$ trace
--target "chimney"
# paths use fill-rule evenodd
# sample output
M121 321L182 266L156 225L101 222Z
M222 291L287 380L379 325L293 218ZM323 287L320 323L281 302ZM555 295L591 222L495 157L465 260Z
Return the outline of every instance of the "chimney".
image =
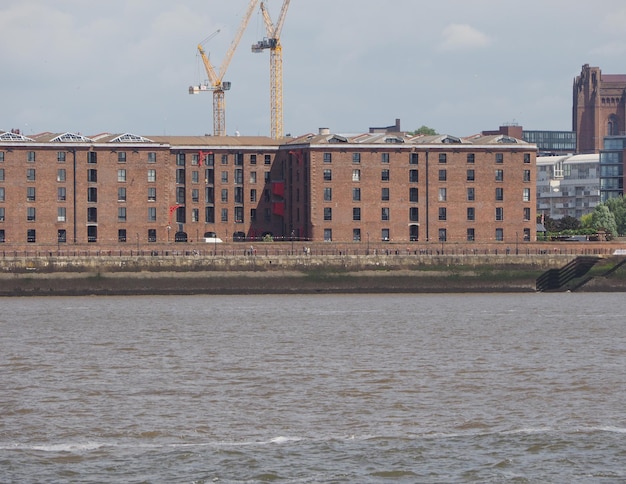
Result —
M328 128L326 128L322 127L324 128L319 128L319 135L329 135L330 133L330 129Z

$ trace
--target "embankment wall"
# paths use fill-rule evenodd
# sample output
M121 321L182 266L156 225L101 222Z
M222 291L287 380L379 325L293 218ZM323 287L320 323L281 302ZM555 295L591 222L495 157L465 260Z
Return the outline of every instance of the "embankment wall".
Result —
M566 254L528 255L332 255L317 256L297 255L278 255L204 256L191 253L188 255L102 256L72 257L57 256L39 257L5 257L0 260L0 274L13 274L26 273L31 274L69 272L89 273L134 272L245 271L258 271L311 270L334 271L390 270L397 269L420 270L435 267L451 269L461 267L488 267L500 269L518 268L532 270L544 270L565 265L577 256Z
M329 255L321 256L299 255L274 255L207 256L191 253L191 255L117 256L64 257L60 256L38 257L5 257L0 260L0 296L44 295L185 294L260 294L283 293L342 293L499 292L534 292L536 278L545 270L565 265L576 256L559 254L527 255Z

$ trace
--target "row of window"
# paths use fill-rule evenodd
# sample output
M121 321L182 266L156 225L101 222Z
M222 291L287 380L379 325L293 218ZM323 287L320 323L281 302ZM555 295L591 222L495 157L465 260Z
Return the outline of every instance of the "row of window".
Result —
M409 202L419 202L419 193L418 188L412 186L409 190ZM381 201L390 201L390 188L386 187L381 187ZM438 189L438 201L443 202L447 201L447 188L442 187ZM504 201L504 188L500 187L495 187L495 201ZM323 191L324 201L328 202L332 201L332 187L325 187ZM361 189L357 187L353 187L352 192L352 201L361 201ZM522 188L522 201L527 202L531 200L531 188ZM471 187L467 189L467 201L473 201L476 199L475 194L475 188Z
M476 201L476 191L474 187L466 188L466 201ZM443 202L447 201L447 195L448 191L446 187L442 187L438 189L438 201ZM531 188L522 188L522 202L531 202ZM504 201L504 188L500 187L495 187L495 201Z
M87 202L98 203L98 189L90 186L87 190ZM244 191L242 187L234 187L234 203L244 203ZM147 201L156 203L157 197L157 187L147 187ZM214 191L213 187L205 187L205 202L210 203L215 203ZM419 202L419 188L412 187L409 191L409 202ZM27 187L26 200L32 202L36 201L36 187ZM67 195L66 187L57 187L57 201L66 201ZM127 191L125 187L118 187L118 202L127 202ZM442 187L438 189L438 202L447 202L447 188ZM333 200L332 187L325 187L323 193L324 201L329 202ZM495 201L504 201L504 187L495 187ZM522 188L522 202L531 202L531 188ZM382 187L381 192L381 201L390 201L390 195L389 187ZM361 188L352 188L352 201L361 201ZM467 201L476 201L474 187L468 187L466 194ZM200 202L199 189L191 189L191 196L192 202ZM229 189L221 189L221 201L226 204L229 200ZM177 202L182 204L185 200L185 190L180 188L177 192ZM249 200L253 203L258 202L257 189L251 189ZM263 195L265 203L271 201L271 191L265 188ZM5 202L5 188L0 186L0 202Z
M418 188L409 188L409 202L418 202ZM381 190L381 201L390 201L390 188L384 186ZM332 187L324 187L323 193L324 201L332 201ZM361 201L361 189L356 187L352 188L352 201Z
M466 240L470 242L475 241L476 233L476 228L466 228ZM504 241L504 228L496 228L495 230L494 237L496 241ZM447 242L447 230L444 228L440 228L438 231L438 240L441 242ZM530 241L531 233L531 228L524 228L522 234L523 241Z
M409 170L409 183L417 183L419 180L419 175L418 170ZM495 169L495 181L502 182L504 181L504 170L500 169ZM361 169L354 169L352 172L352 181L356 182L361 181ZM323 177L324 181L332 181L332 169L323 169ZM474 169L468 169L466 175L466 181L472 182L476 180ZM390 169L383 169L381 172L381 181L390 181ZM447 181L447 169L440 169L438 172L438 181ZM523 182L531 182L531 170L524 170L523 175Z
M409 153L409 164L418 164L419 157L418 153ZM323 152L323 163L332 163L332 152ZM381 152L381 163L390 163L390 153L386 152ZM352 154L352 163L361 163L361 153L356 152Z
M97 183L98 179L97 169L87 169L87 181L91 183ZM117 169L117 181L121 183L125 183L127 179L127 169ZM147 181L151 183L156 182L156 170L150 168L147 172Z
M87 172L87 177L89 182L97 182L97 169L89 169ZM56 178L58 182L64 182L67 180L66 169L58 169ZM36 169L26 169L26 177L27 181L36 181ZM156 170L150 168L147 173L148 182L156 182ZM122 182L126 181L126 169L118 169L118 181ZM4 169L0 169L0 181L5 181L5 173Z
M186 169L178 169L176 173L176 184L186 184ZM244 173L242 169L236 169L234 172L234 184L243 184L243 177ZM214 184L214 169L207 169L205 172L205 177L204 182L207 184ZM191 183L200 183L200 171L191 171ZM249 173L249 181L252 185L257 183L257 171L253 171ZM221 171L221 183L229 183L229 171ZM266 171L264 174L264 182L266 183L270 181L270 172Z
M118 159L118 163L126 163L127 157L127 153L122 151L118 152L117 153ZM150 163L156 163L156 153L154 152L148 152L147 155L147 162Z
M98 203L98 188L94 187L88 187L87 192L87 201L93 203ZM244 192L242 187L235 187L234 192L234 203L244 203ZM214 191L213 187L205 187L205 201L208 203L215 203ZM150 202L156 202L157 198L157 191L156 187L147 187L147 200ZM27 201L32 202L36 201L36 187L26 187L26 197ZM118 202L127 202L127 191L126 187L118 187L117 194L117 198ZM57 187L57 201L66 201L67 197L67 190L65 186ZM200 189L191 189L191 198L192 202L200 202ZM257 190L252 188L249 193L249 198L250 202L254 203L258 201ZM225 203L229 201L229 189L221 189L221 201ZM185 200L185 190L177 190L177 202L182 204ZM263 191L263 198L265 202L271 202L271 193L268 188ZM5 187L0 186L0 202L5 202Z
M88 241L93 243L97 241L97 227L91 225L88 229ZM63 243L67 243L67 229L57 229L57 240L59 244ZM26 239L28 243L36 243L37 239L36 229L27 229ZM156 229L148 229L147 238L147 242L157 242L157 236ZM126 229L118 229L118 242L127 242L127 233ZM6 243L6 233L4 229L0 229L0 243Z
M409 164L419 164L419 153L409 153ZM495 153L494 160L495 163L500 164L504 163L504 153ZM361 153L357 152L352 153L352 163L361 163ZM326 151L323 155L323 159L324 163L332 163L332 153ZM389 163L390 159L390 154L387 152L381 152L381 163ZM442 164L447 163L447 153L438 153L438 162ZM466 156L467 163L474 164L475 162L475 153L468 153ZM529 153L525 153L523 159L524 163L531 163L531 156Z
M473 169L468 169L466 172L466 181L471 182L476 181L475 170ZM504 171L499 169L495 171L495 181L503 181L504 177ZM531 182L531 170L523 170L523 182ZM445 181L447 177L446 170L439 170L439 177L440 181Z
M467 221L476 221L476 211L475 207L467 207L466 211L466 215ZM495 207L495 221L504 221L504 207ZM441 221L447 221L447 211L446 207L438 207L438 219ZM531 209L525 206L522 210L522 216L524 221L530 221L531 217Z
M215 166L215 153L191 153L191 165L198 165L204 164L208 166ZM244 153L236 153L231 156L233 156L235 165L243 166L244 160ZM97 163L97 152L89 151L87 154L87 163ZM127 160L127 152L123 151L117 151L118 163L125 163ZM419 160L419 153L409 153L409 164L418 164ZM27 151L26 156L27 162L36 162L36 151ZM156 152L147 152L147 163L156 163L157 159ZM57 156L57 162L65 162L68 152L64 151L58 151ZM185 153L179 153L177 156L177 165L184 166L186 158ZM504 163L504 153L494 153L494 159L495 163ZM390 159L390 153L386 152L381 152L381 163L389 163ZM272 161L272 154L261 155L265 165L271 165ZM326 151L323 155L324 163L332 163L332 153ZM351 155L353 163L361 163L361 153L356 152ZM230 154L220 154L221 164L225 165L229 163ZM447 163L447 153L438 153L438 163ZM475 153L468 153L466 156L467 163L475 163ZM257 154L248 155L251 166L257 164ZM523 163L530 163L531 158L529 153L524 153ZM0 150L0 162L4 162L5 158L5 152Z
M409 170L409 183L417 183L419 179L418 174L418 170ZM352 181L356 182L361 181L361 169L354 169L352 172ZM332 169L323 169L323 177L324 181L332 181ZM381 181L390 181L390 170L384 168L381 172Z
M176 173L176 184L185 184L186 180L186 170L180 168ZM205 172L205 184L214 184L214 169L207 169ZM234 170L235 184L243 184L243 170ZM93 169L88 169L88 182L97 182L97 170ZM117 169L117 178L118 182L126 182L126 169ZM156 182L156 170L149 169L147 173L148 182ZM199 171L191 171L191 183L200 183ZM228 183L229 179L229 171L221 171L221 183ZM249 180L251 184L257 183L257 172L250 172L249 176ZM59 170L57 177L58 181L65 181L65 170ZM264 172L264 182L270 182L270 171ZM62 180L60 172L62 172ZM34 174L32 179L34 180Z
M382 228L380 235L380 240L385 241L390 241L390 233L391 233L389 228ZM329 228L324 228L324 241L329 242L333 241L333 229ZM358 242L362 241L362 233L360 228L353 228L353 241ZM411 233L411 240L416 242L417 238L417 231L415 234ZM369 241L369 232L367 232L368 243Z
M191 165L199 165L204 164L210 167L214 165L215 156L213 153L203 154L193 153L191 156ZM87 162L91 164L97 163L98 153L90 150L87 154ZM126 163L127 159L127 152L123 151L117 151L117 161L120 163ZM57 154L57 162L62 163L66 162L68 152L60 150ZM147 152L147 163L157 163L157 152ZM36 162L36 151L28 151L26 154L26 162ZM243 165L243 153L237 153L233 154L235 165ZM180 153L177 157L177 165L185 165L185 155ZM272 155L263 155L264 165L271 165L272 161ZM225 165L229 163L229 154L221 154L221 164ZM257 164L257 154L251 154L249 160L251 165ZM5 162L5 152L0 150L0 162Z
M87 207L87 221L91 223L98 223L98 209L95 207ZM234 222L238 223L244 223L244 207L233 207ZM215 223L215 207L205 207L205 223ZM57 207L57 222L67 222L67 211L66 207ZM117 218L118 222L126 222L128 218L127 207L118 207ZM157 222L157 211L156 207L148 207L147 212L147 222ZM36 207L26 207L26 212L27 222L36 222ZM191 211L191 222L200 222L200 209L194 207ZM229 222L229 208L221 208L221 222ZM186 223L184 209L176 212L176 222ZM0 207L0 222L5 222L6 212L5 207ZM257 209L250 209L250 221L256 221L257 217ZM266 222L271 220L271 208L266 208L264 214Z
M57 162L61 163L65 163L67 159L68 152L64 151L57 151ZM87 163L97 163L97 152L87 152ZM36 162L36 151L28 151L26 154L26 162ZM156 152L147 152L147 163L156 163ZM118 158L118 162L122 163L126 163L127 156L126 152L117 152ZM5 162L5 152L0 151L0 162Z
M206 153L200 152L200 153L191 153L191 165L196 165L215 166L215 153ZM249 156L249 165L257 165L257 157L263 157L263 161L264 165L272 165L272 155L268 154L263 155L251 154ZM235 167L236 166L243 166L244 162L244 153L233 153ZM184 153L179 153L177 156L177 166L184 166L185 164L186 157ZM230 154L220 154L220 161L222 165L229 165Z
M97 226L88 226L88 242L97 242ZM67 233L66 229L58 229L57 233L58 243L67 243ZM157 242L157 229L147 229L147 242ZM466 228L466 241L475 241L476 233L476 228ZM28 229L26 238L28 243L36 243L36 229ZM390 241L391 232L389 228L382 228L380 235L381 241ZM447 229L441 227L438 231L438 240L441 242L447 242ZM496 241L504 241L504 228L496 228L494 236ZM118 242L127 242L127 229L118 229ZM332 228L324 228L324 241L332 241ZM353 228L353 241L362 241L360 228ZM414 241L418 240L417 226L411 226L410 240ZM522 233L524 241L530 241L530 237L531 233L530 228L524 228ZM6 237L5 229L0 229L0 243L5 243Z
M475 170L469 168L466 173L466 181L471 182L476 181ZM500 169L496 169L494 173L495 175L495 181L500 182L504 182L504 170ZM438 181L447 181L447 169L439 169L438 172ZM523 182L531 182L531 170L523 170Z
M382 228L380 234L380 241L391 241L391 232L389 228ZM472 242L476 240L476 228L466 228L466 240ZM441 227L438 231L438 240L441 242L446 242L448 237L447 234L447 229ZM496 241L504 241L504 228L495 228L494 237ZM418 241L418 227L413 225L410 229L410 241ZM362 241L362 233L360 228L353 228L353 241L358 242ZM332 241L332 228L324 228L324 240L329 242ZM523 228L523 241L530 241L531 233L530 228ZM369 241L369 231L367 234Z
M419 211L418 207L409 207L409 220L413 222L419 222ZM362 218L362 209L359 207L352 207L352 221L360 221ZM390 221L390 207L382 207L380 221ZM495 207L495 221L504 221L504 207ZM476 220L476 211L475 207L467 207L466 212L468 221L472 221ZM447 207L438 207L438 219L441 221L447 221ZM332 221L333 217L333 211L332 207L324 207L324 221ZM528 207L523 207L523 221L530 221L531 215L531 209Z
M89 207L87 210L87 216L88 222L97 222L97 207ZM205 221L208 223L214 223L214 207L205 207ZM66 207L57 207L57 222L66 222ZM409 221L419 221L419 212L417 207L409 207ZM234 207L235 222L243 223L243 207ZM157 214L156 207L148 207L148 216L147 220L151 222L156 222L157 218ZM123 222L127 220L127 207L118 207L118 221ZM473 221L476 219L476 211L475 207L466 207L467 221ZM36 221L36 207L27 207L27 221ZM495 207L495 221L504 221L504 207ZM352 221L360 221L362 214L360 207L353 207L352 212ZM438 218L441 222L447 220L447 207L438 207ZM324 221L332 221L333 215L333 211L332 207L324 207ZM390 208L386 207L381 207L381 220L386 221L390 220ZM192 222L199 222L199 209L194 207L191 211ZM529 221L531 216L531 211L529 207L523 207L523 221ZM228 221L229 208L221 208L221 221ZM5 208L0 206L0 221L5 221ZM251 209L251 216L252 220L256 220L256 209ZM272 217L269 207L267 210L269 216ZM184 220L177 220L183 223ZM184 211L180 213L184 215Z
M176 182L184 185L186 177L185 169L178 169L176 176ZM212 169L207 169L205 172L205 183L210 184L214 184L214 173ZM409 182L416 184L419 180L418 170L409 170ZM97 182L97 169L88 169L88 182ZM117 176L118 182L126 182L126 169L117 169ZM476 181L475 170L469 168L466 173L466 181L472 182ZM57 181L61 182L66 181L66 169L57 169ZM235 170L235 184L243 184L243 170ZM26 179L33 182L36 178L36 173L35 169L27 169L26 174ZM156 170L150 168L147 172L148 182L156 182ZM390 181L390 170L384 168L381 172L381 181ZM438 181L447 181L447 169L442 169L438 171ZM502 182L504 179L504 171L498 168L495 172L495 180ZM325 181L332 181L332 169L324 169L323 176ZM191 171L191 183L199 183L200 180L198 171ZM229 171L221 171L221 183L228 183L229 179ZM353 181L361 181L361 170L355 169L352 176ZM523 182L531 182L531 174L530 170L524 170L523 175ZM249 181L253 184L257 182L257 172L250 172L249 177ZM270 171L264 172L264 182L270 181ZM5 177L4 173L4 169L0 169L0 181L4 181Z

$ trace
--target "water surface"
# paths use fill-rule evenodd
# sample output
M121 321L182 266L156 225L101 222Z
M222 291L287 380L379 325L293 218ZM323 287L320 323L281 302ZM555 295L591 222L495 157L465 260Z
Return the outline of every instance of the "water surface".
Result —
M626 478L626 332L624 328L626 301L620 294L510 294L442 295L230 296L37 298L1 298L0 331L0 474L4 482L576 482L624 482Z

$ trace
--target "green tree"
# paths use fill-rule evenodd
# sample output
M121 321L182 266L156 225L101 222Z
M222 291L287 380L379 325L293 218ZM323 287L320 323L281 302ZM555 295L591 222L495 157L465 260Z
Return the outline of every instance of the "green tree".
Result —
M436 130L427 126L423 125L421 127L414 131L409 133L409 134L414 135L436 135L438 134Z
M584 215L583 215L580 220L582 228L592 228L592 219L593 213L589 213Z
M604 203L608 208L613 215L614 216L617 228L617 235L626 233L626 200L623 196L616 198L612 198L608 200Z
M597 205L592 214L592 227L597 230L604 230L609 234L613 236L617 236L617 227L614 215L605 204L601 204Z
M559 220L560 231L568 230L576 230L581 228L581 223L577 218L570 216L566 216Z
M560 230L560 226L559 221L554 219L548 215L545 215L544 220L544 228L545 226L547 232L559 232Z

